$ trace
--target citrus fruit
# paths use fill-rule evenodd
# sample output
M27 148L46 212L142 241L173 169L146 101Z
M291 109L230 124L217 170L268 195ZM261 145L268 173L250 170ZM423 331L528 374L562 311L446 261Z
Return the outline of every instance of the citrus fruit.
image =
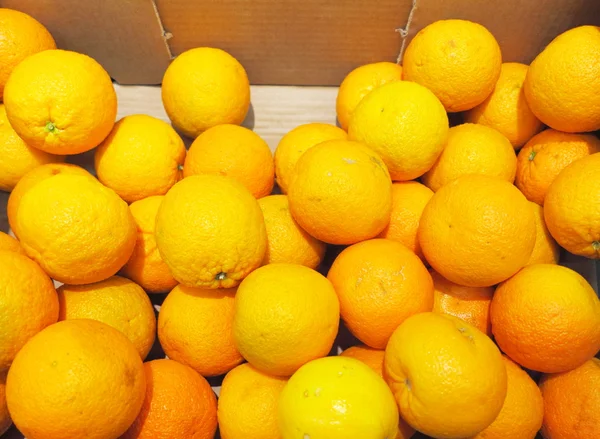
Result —
M0 251L9 251L19 253L25 255L25 252L18 240L7 234L3 232L0 232Z
M600 28L593 26L581 26L570 29L556 37L533 61L528 71L524 86L525 95L530 108L541 121L552 128L566 132L586 132L600 129L600 102L596 97L600 92Z
M411 180L420 176L430 169L443 150L448 133L448 118L443 106L431 91L415 82L397 81L382 86L367 95L356 108L350 121L349 130L349 139L362 142L379 154L388 168L393 180Z
M527 264L526 265L538 264L542 263L547 264L554 264L558 263L560 255L560 248L556 242L552 237L547 227L545 222L543 209L540 205L530 202L534 211L534 215L536 227L536 237L534 249Z
M465 122L485 125L498 131L508 139L515 149L519 149L532 137L543 129L543 123L533 114L526 101L523 86L529 67L523 63L502 63L500 75L493 91L482 103L463 114Z
M208 382L191 368L172 360L166 359L160 359L145 363L144 367L147 383L145 399L141 411L134 422L121 439L213 439L217 428L217 419L216 414L217 406L215 396Z
M179 136L171 126L163 121L148 115L138 114L124 117L117 122L108 136L97 148L95 154L95 169L99 180L106 186L112 189L122 198L129 203L154 195L163 195L178 181L182 178L182 169L186 155L185 145Z
M17 65L27 57L35 53L45 50L56 49L56 45L52 36L42 24L32 17L22 12L6 8L0 8L0 38L3 42L0 48L0 100L2 100L4 87L9 76L15 67Z
M540 387L544 404L544 418L542 428L542 436L547 439L588 439L600 436L600 393L598 389L600 385L600 359L593 358L571 371L562 373L543 375L540 381Z
M16 66L11 74L4 90L4 102L9 122L19 136L30 146L55 154L76 154L90 150L100 144L109 133L114 125L117 109L116 94L108 73L93 59L83 54L62 50L47 50L30 56Z
M261 210L256 200L248 190L231 178L214 175L197 175L186 178L173 186L163 199L156 218L155 239L161 256L178 282L187 286L207 288L229 288L234 287L263 261L267 245L266 231Z
M343 250L335 260L329 271L328 276L339 298L341 317L352 334L369 346L379 349L384 349L392 333L407 317L420 312L431 311L433 304L433 283L430 275L420 259L406 247L395 241L383 239L374 239L355 244Z
M213 290L194 288L178 285L171 291L162 304L158 318L158 335L161 345L168 357L191 367L203 376L215 376L224 374L242 362L243 358L235 347L232 331L234 308L235 289L225 289Z
M440 314L451 315L465 321L478 329L487 335L491 335L491 324L489 312L490 306L494 291L494 287L467 287L456 284L444 278L437 272L431 270L431 276L433 280L434 290L433 311Z
M247 75L242 65L233 57L223 50L207 47L200 47L185 51L175 58L165 72L161 87L163 105L174 126L190 137L194 138L207 129L220 124L240 124L244 119L250 106L250 89Z
M386 349L384 364L384 376L394 395L403 418L414 428L430 436L441 438L463 438L475 435L489 426L500 412L507 392L507 373L501 354L490 338L473 326L455 317L433 313L420 313L406 319L394 332Z
M600 151L600 140L594 135L564 133L552 129L548 129L534 136L520 151L517 158L517 170L515 184L530 201L543 205L548 188L562 170L574 161Z
M333 244L350 244L374 237L380 233L389 222L392 202L391 191L392 184L386 166L378 155L360 143L343 140L331 140L313 147L303 154L297 164L288 192L290 210L294 218L303 229L319 240Z
M460 285L482 287L494 285L510 277L526 264L530 257L535 244L536 230L533 210L524 196L512 184L496 178L480 175L468 175L453 181L438 190L423 211L419 227L419 240L424 255L433 268L447 279Z
M136 242L136 227L127 205L116 193L100 184L95 180L86 176L61 173L38 183L26 192L20 202L17 213L18 232L21 243L28 255L41 265L44 270L54 279L67 284L87 284L106 279L115 274L129 259Z
M468 110L480 104L492 93L500 75L502 62L500 47L492 34L480 24L465 20L452 19L436 21L420 30L408 45L403 55L403 79L416 82L428 88L440 99L447 111L456 112Z
M17 353L29 339L41 330L58 321L59 307L57 295L51 280L36 263L23 255L12 251L0 251L0 345L0 372L7 370Z
M6 372L0 372L0 435L4 434L8 430L12 424L12 421L9 414L6 402L6 394L5 390L6 384Z
M209 128L195 139L188 152L183 170L185 177L200 174L211 174L227 176L236 180L247 188L257 199L271 194L274 184L274 171L273 156L268 145L259 135L244 127L230 124L224 124Z
M433 191L421 183L414 181L396 182L392 184L392 209L390 222L386 227L378 236L380 238L390 239L401 243L411 250L418 256L423 259L423 256L417 236L420 219L423 211L425 207L433 195Z
M236 367L228 373L223 381L219 396L218 411L219 428L222 439L281 439L277 423L277 412L280 393L288 380L268 375L261 372L249 364L245 363Z
M562 372L576 368L594 356L600 349L600 301L592 288L582 276L568 268L552 264L536 264L524 268L510 279L499 285L495 292L491 306L492 330L496 341L502 350L512 359L524 367L542 372L551 373Z
M339 316L339 303L332 285L324 276L304 266L289 264L271 264L259 268L249 275L240 285L235 298L235 309L233 323L233 335L236 346L245 359L260 371L277 376L290 376L301 366L311 360L327 355L331 349L338 330Z
M63 162L64 157L51 154L28 146L16 133L10 125L7 119L4 105L0 103L0 138L1 139L0 150L0 190L8 191L12 191L20 179L29 171L43 164ZM0 23L2 14L3 9L0 9Z
M84 319L90 319L99 321L121 331L135 346L142 360L146 358L155 340L156 326L156 320L153 307L147 295L141 287L130 280L118 276L114 276L106 280L97 283L85 285L63 285L57 289L60 307L59 320Z
M398 411L392 394L381 377L366 365L355 359L338 356L318 359L310 362L301 367L289 380L282 392L279 404L279 426L283 439L334 439L338 438L355 439L368 439L395 438L398 426Z
M339 88L336 101L336 107L337 119L341 127L345 130L347 130L353 111L364 97L374 89L387 83L401 80L402 76L402 67L396 63L386 62L377 62L360 66L351 71L344 79Z
M544 412L544 405L540 391L535 381L515 363L507 357L503 356L507 374L507 394L500 413L491 425L477 435L474 439L534 439L541 426Z
M164 196L153 196L134 202L129 206L130 211L137 226L137 240L131 257L121 270L121 274L137 283L149 293L163 293L172 290L177 284L168 267L161 257L156 244L155 233L156 217Z
M597 177L600 170L600 153L596 153L574 162L562 171L550 186L546 195L544 205L544 217L549 231L558 244L571 253L596 259L600 258L600 205L597 201L600 194L600 181Z
M342 129L332 125L321 123L310 123L298 126L290 131L282 137L274 153L274 161L276 180L278 185L283 193L287 193L294 169L298 161L302 154L315 145L328 140L347 140L347 133Z
M284 195L272 195L260 199L258 202L263 214L266 228L268 245L263 264L278 263L288 263L304 265L315 270L323 259L326 248L325 244L310 235L300 227L291 215L288 197Z
M435 192L448 183L462 176L473 174L485 175L501 179L513 183L515 176L517 159L513 148L508 139L497 131L484 125L470 124L464 124L450 128L446 145L442 153L431 169L424 174L422 178L423 183Z
M146 386L143 364L134 346L121 332L103 323L93 320L82 319L63 321L50 326L33 337L18 354L8 374L6 389L6 394L9 411L16 426L28 439L48 439L69 438L110 439L119 437L131 425L142 407Z

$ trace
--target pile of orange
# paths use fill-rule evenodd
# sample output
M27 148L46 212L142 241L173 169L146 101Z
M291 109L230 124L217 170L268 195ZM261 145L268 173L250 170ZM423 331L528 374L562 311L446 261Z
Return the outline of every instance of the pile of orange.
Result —
M465 20L443 20L423 28L406 47L402 66L384 61L356 68L340 84L336 106L340 127L314 122L292 129L273 150L256 132L241 126L250 106L250 86L244 67L231 55L216 48L196 48L179 55L165 71L161 96L171 124L148 115L129 115L115 122L118 100L107 71L87 55L57 49L48 31L31 16L0 8L0 189L11 192L6 207L11 233L0 233L0 435L13 425L28 439L213 439L218 428L222 439L407 439L416 435L447 439L534 439L539 430L545 439L591 439L600 437L600 299L588 280L560 263L561 249L584 258L600 259L600 141L594 131L600 130L600 28L582 26L559 35L528 65L502 62L501 48L486 27ZM62 162L92 149L94 162L88 169ZM465 123L450 127L448 113L460 112ZM191 139L188 150L180 132Z

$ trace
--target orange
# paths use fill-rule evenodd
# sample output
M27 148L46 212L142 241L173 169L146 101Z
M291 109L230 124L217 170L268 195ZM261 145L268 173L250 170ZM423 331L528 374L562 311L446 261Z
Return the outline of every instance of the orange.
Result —
M460 285L476 287L482 287L494 285L512 276L528 262L535 244L536 230L533 210L527 200L512 184L496 178L479 175L468 175L460 178L442 187L433 197L423 212L419 227L419 239L424 255L433 268L447 279Z
M32 17L22 12L5 8L0 8L0 38L3 42L0 48L0 100L2 100L4 87L10 74L16 66L27 57L35 53L45 50L56 49L56 44L52 36L42 24Z
M138 114L124 117L117 122L108 136L97 148L95 154L95 169L99 180L106 186L112 189L120 196L129 203L154 195L163 195L178 181L182 178L182 170L186 154L186 148L180 137L170 125L163 121L148 115Z
M86 176L93 178L91 174L84 169L75 165L63 163L50 163L34 168L23 176L12 191L9 197L7 207L7 214L10 226L15 236L19 237L17 218L17 214L22 198L27 191L40 182L55 175L61 174L70 174Z
M135 346L142 360L146 358L155 340L156 326L156 320L153 307L147 295L141 287L130 280L118 276L114 276L104 281L81 286L63 285L57 289L60 307L59 320L90 319L99 321L121 331Z
M297 163L288 193L290 211L300 226L317 239L332 244L350 244L374 237L380 233L389 222L392 204L390 176L385 165L376 153L359 143L343 140L331 140L310 148Z
M397 182L392 185L392 209L390 222L386 227L377 237L384 238L400 242L410 249L418 256L423 259L423 256L417 236L420 219L423 211L425 207L433 195L433 191L417 181L410 181L406 182Z
M241 363L243 359L234 344L232 329L234 306L235 289L227 289L211 290L187 287L179 284L169 294L162 304L158 319L158 335L161 345L168 357L191 367L204 376L211 376L222 375Z
M596 153L574 162L562 171L553 182L547 192L544 205L544 217L549 231L558 244L571 253L596 259L600 258L600 205L597 200L600 195L600 181L597 177L600 171L600 153Z
M325 244L310 235L300 227L291 215L288 197L284 195L272 195L260 199L258 202L263 214L266 228L268 245L263 264L278 263L290 263L304 265L315 270L323 259L326 248Z
M498 286L492 300L491 311L492 330L496 341L502 350L515 361L526 368L547 373L562 372L576 368L594 356L600 349L600 301L592 288L582 276L568 268L552 264L539 264L526 267L510 279Z
M374 239L355 244L343 250L335 260L328 274L328 278L333 285L340 301L340 314L350 332L368 346L379 349L384 349L392 333L405 319L414 314L431 310L433 305L433 283L430 275L420 259L406 247L395 241L383 239Z
M273 156L267 143L257 134L244 127L229 124L225 124L210 128L198 136L192 144L187 155L183 171L185 177L200 174L211 174L227 176L236 180L246 187L257 199L271 194L274 184L274 171Z
M0 103L0 137L1 141L0 148L0 190L9 191L13 190L18 181L29 171L41 165L48 163L56 163L64 161L64 157L53 155L29 146L19 137L8 122L4 105ZM2 9L0 9L0 20L1 22Z
M452 19L437 21L420 30L407 47L403 55L403 79L416 82L430 89L440 99L447 111L454 112L469 110L480 104L492 93L500 75L502 62L500 47L492 34L480 24L464 20Z
M222 439L281 439L277 423L277 410L280 394L287 381L286 379L265 374L247 363L239 366L229 372L223 381L219 396L218 411L219 428Z
M316 359L302 366L290 379L282 391L279 406L279 426L283 439L366 439L395 438L398 427L398 411L392 394L381 377L359 360L340 356Z
M9 414L6 402L6 394L5 390L6 386L6 372L0 372L0 435L4 434L8 430L12 424L12 421Z
M475 435L489 426L500 412L507 393L507 373L501 354L490 338L473 326L455 317L433 313L421 313L410 317L399 326L392 336L386 349L384 364L384 375L393 392L403 418L414 428L428 435L438 438L463 438Z
M160 359L145 363L144 368L147 382L146 395L141 411L132 425L121 438L126 439L213 439L217 428L217 419L216 414L217 406L215 396L208 382L191 368L172 360L166 359Z
M492 93L480 104L464 114L465 122L485 125L498 131L508 139L515 149L519 149L532 137L543 129L543 124L532 112L526 100L523 88L528 69L527 65L519 63L503 63L499 78Z
M516 185L528 199L540 205L544 205L545 197L549 187L563 169L573 162L579 159L600 151L600 140L594 135L564 133L552 129L548 129L534 136L521 150L518 155L517 162Z
M527 73L524 89L528 104L535 115L544 123L554 129L566 132L586 132L600 129L600 102L596 97L600 92L600 27L590 26L582 26L568 30L555 38L533 61Z
M315 271L301 265L285 264L270 264L257 269L242 282L236 294L233 324L233 335L236 346L245 359L260 371L277 376L290 376L301 366L311 360L327 355L331 349L338 330L339 316L339 303L332 285L325 277Z
M84 152L94 148L108 135L114 125L117 109L116 94L110 77L100 64L88 56L75 52L60 50L47 50L30 56L15 67L4 89L4 102L8 118L15 131L28 145L53 154L75 154Z
M17 353L29 339L41 330L57 321L59 312L58 298L52 282L37 264L25 256L11 251L0 251L0 372L7 370Z
M503 356L507 374L507 394L500 413L491 425L477 435L474 439L534 439L541 426L544 413L544 403L539 389L535 381L515 363L507 357Z
M349 139L362 142L379 154L388 168L392 179L396 181L412 180L420 176L430 169L443 150L448 134L448 118L442 104L430 90L416 83L404 81L397 81L382 86L367 95L356 108L350 121L349 130Z
M432 271L431 276L433 280L434 290L433 312L441 314L450 315L459 318L472 325L484 333L491 336L490 306L494 291L494 287L469 287L458 285L442 277L439 273Z
M155 231L156 217L164 196L153 196L132 203L129 208L137 227L137 240L131 257L121 270L121 274L137 283L149 293L163 293L172 290L177 284L168 267L161 257L156 244Z
M29 439L87 438L92 439L113 439L123 434L135 419L143 404L146 386L143 364L135 348L125 336L115 329L101 322L86 319L63 321L50 326L33 337L18 354L8 374L6 389L8 408L16 427Z
M526 265L538 264L542 263L549 264L558 263L560 255L560 248L556 242L552 237L545 223L543 209L540 205L530 202L533 207L536 227L536 237L534 249L527 264Z
M206 288L234 288L241 280L262 263L266 251L267 241L264 219L257 201L247 189L231 178L213 175L197 175L186 178L175 185L164 198L156 218L155 239L161 256L176 280L187 286Z
M450 128L446 145L442 153L431 169L424 174L422 178L423 183L435 192L448 183L462 176L473 174L485 175L501 179L513 183L515 176L517 164L517 159L512 146L508 139L497 131L484 125L464 124Z
M336 103L336 108L337 118L341 127L345 130L347 130L353 111L364 97L374 89L387 83L401 80L402 76L402 67L396 63L386 62L378 62L360 66L351 71L344 79L339 88Z
M174 126L193 139L209 128L221 124L240 124L244 119L250 106L250 89L247 75L242 65L233 57L223 50L207 47L200 47L185 51L174 59L165 72L162 83L162 100L167 114Z
M112 191L87 176L65 174L61 173L38 183L26 192L20 202L17 213L18 232L21 243L28 255L41 265L44 270L54 279L64 283L75 284L84 284L96 282L106 279L115 274L129 259L136 242L136 227L127 205Z
M7 234L3 232L0 232L0 251L9 251L19 253L25 255L25 252L18 240Z
M542 428L542 436L547 439L586 439L600 437L600 393L598 389L600 385L600 359L592 358L577 368L567 372L541 376L540 387L544 403L544 418Z
M294 169L302 154L315 145L328 140L347 140L347 133L342 129L332 125L321 123L311 123L298 126L290 131L282 137L274 153L274 161L276 181L279 187L283 193L287 193Z

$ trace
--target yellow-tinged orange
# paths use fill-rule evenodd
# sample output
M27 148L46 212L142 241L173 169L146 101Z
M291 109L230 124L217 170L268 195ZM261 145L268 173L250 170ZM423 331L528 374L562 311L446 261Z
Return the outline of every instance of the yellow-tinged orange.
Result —
M114 276L106 280L97 283L85 285L63 285L57 289L60 307L59 310L59 320L85 319L96 320L106 324L122 332L135 346L142 360L146 358L155 340L156 328L156 320L153 307L147 295L141 287L130 280L118 276Z
M553 264L536 264L524 268L510 279L498 286L493 297L491 308L492 330L496 341L502 350L512 359L524 367L547 373L563 372L576 368L593 357L600 349L600 301L593 289L581 275L568 268Z
M570 29L556 37L532 62L528 71L524 86L525 96L532 111L542 122L554 129L566 132L588 132L600 129L600 101L596 98L600 92L600 27L592 26L581 26Z
M158 335L161 345L168 357L191 367L203 376L214 376L221 375L232 369L244 360L235 346L232 331L234 308L235 289L224 289L214 290L194 288L178 285L169 294L162 304L158 319Z
M202 288L231 288L237 286L241 280L262 263L267 247L266 231L262 212L255 198L242 184L230 178L216 175L194 175L186 178L175 185L165 196L156 216L155 240L161 256L171 271L174 278L183 285Z
M424 256L434 269L447 279L460 285L476 287L482 287L494 285L512 276L528 262L535 244L536 230L533 210L527 200L516 187L505 181L492 177L480 175L468 175L455 180L438 190L423 211L419 227L419 239Z
M117 100L110 76L97 61L83 54L62 50L47 50L30 56L15 67L6 84L4 91L4 102L9 122L19 136L30 146L55 154L76 154L90 150L100 144L109 133L114 125L117 109Z
M509 139L515 149L519 149L532 137L543 129L544 125L532 112L525 97L524 84L528 69L528 65L511 62L502 64L500 75L493 91L481 104L463 114L465 122L485 125L498 131Z
M14 238L6 233L0 231L0 251L9 251L19 253L25 255L25 252L18 240Z
M534 136L520 151L517 158L517 170L515 184L529 200L544 206L545 196L551 184L565 167L579 159L600 152L600 140L595 135L563 133L552 129L548 129Z
M154 195L163 195L178 181L182 178L182 169L186 155L186 149L184 143L174 129L167 123L151 116L140 114L123 117L116 123L108 136L97 148L95 154L95 169L99 180L106 186L112 189L122 198L129 203Z
M146 395L142 408L135 421L120 439L213 439L217 428L217 405L215 396L208 382L191 368L172 360L166 359L160 359L145 363L144 368L147 382Z
M415 179L429 170L441 153L447 138L449 126L447 114L438 98L428 89L414 82L396 81L382 86L367 95L356 108L350 121L349 130L349 139L362 142L379 154L388 168L392 179L397 182Z
M267 143L257 134L247 128L231 124L213 126L201 134L194 140L188 152L183 170L184 178L193 175L211 174L231 177L246 187L257 199L271 194L274 184L274 171L273 156Z
M156 245L155 232L156 217L164 196L152 196L132 203L129 208L137 227L137 240L132 254L130 258L121 270L121 274L137 283L149 293L163 293L172 290L177 284L169 268L162 258Z
M492 93L500 75L502 59L500 47L492 34L482 25L467 20L451 19L437 21L421 29L408 45L403 55L403 79L416 82L428 88L440 99L447 111L456 112L468 110L480 104Z
M326 278L317 272L301 265L285 264L271 264L259 268L249 275L240 285L235 298L235 310L233 324L233 335L236 346L247 361L262 372L278 376L290 376L305 363L328 354L331 349L338 330L339 318L339 304L334 288Z
M379 155L358 142L342 140L331 140L312 147L302 155L296 166L288 193L290 210L294 218L303 229L319 240L333 244L351 244L377 236L389 222L392 204L391 182L388 170Z
M171 63L164 75L161 88L163 105L174 126L190 137L194 138L211 127L222 124L240 124L246 116L250 105L250 88L248 78L243 66L231 55L220 49L208 47L198 47L186 51L177 56Z
M143 404L146 388L146 380L142 362L134 346L121 332L101 322L83 319L63 321L50 326L33 337L18 354L8 374L6 389L8 408L16 427L29 439L62 439L67 438L114 439L123 434L135 419Z
M527 264L526 265L538 264L542 263L549 264L554 264L558 263L560 255L560 248L556 242L552 237L547 227L545 222L543 209L540 205L530 202L533 208L536 227L536 237L534 249Z
M268 375L260 371L249 364L245 363L236 367L228 373L223 381L218 402L218 417L220 434L222 439L280 439L281 435L277 423L277 416L279 397L288 379Z
M58 298L51 280L36 263L23 255L12 251L0 251L0 372L7 370L18 352L28 340L40 331L58 320L59 310Z
M353 111L364 97L373 90L378 87L387 83L401 80L402 76L402 67L396 63L386 62L378 62L360 66L351 71L344 79L340 85L337 96L336 103L336 110L338 122L343 129L347 130Z
M6 372L0 372L0 435L2 435L9 429L12 424L12 421L9 414L6 401L6 390L5 392L6 384Z
M36 184L23 195L17 211L17 221L20 241L27 254L39 264L54 279L64 283L80 285L101 281L117 273L130 257L136 242L136 227L127 205L116 193L100 184L95 180L86 176L61 173Z
M414 428L430 436L447 439L456 439L474 436L489 426L499 414L507 393L507 372L501 353L490 338L473 326L455 317L433 313L421 313L408 318L393 334L386 349L384 364L384 376L394 395L402 417Z
M483 125L467 123L450 128L446 145L440 156L429 171L424 174L422 178L423 183L435 192L448 183L462 176L475 174L498 178L513 183L516 174L517 160L513 147L507 138L496 130Z

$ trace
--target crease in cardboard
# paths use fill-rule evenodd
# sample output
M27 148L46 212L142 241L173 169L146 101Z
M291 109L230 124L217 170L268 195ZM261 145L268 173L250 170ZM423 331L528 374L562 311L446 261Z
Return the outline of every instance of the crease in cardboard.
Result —
M164 42L168 55L171 60L174 59L174 56L168 40L172 38L173 34L165 29L162 18L160 14L155 0L150 0L153 9L161 32L161 36Z
M418 7L418 0L412 0L412 6L409 12L407 19L406 24L402 27L395 29L401 36L402 41L399 53L397 57L397 64L401 64L403 55L411 25L413 20L414 14Z

